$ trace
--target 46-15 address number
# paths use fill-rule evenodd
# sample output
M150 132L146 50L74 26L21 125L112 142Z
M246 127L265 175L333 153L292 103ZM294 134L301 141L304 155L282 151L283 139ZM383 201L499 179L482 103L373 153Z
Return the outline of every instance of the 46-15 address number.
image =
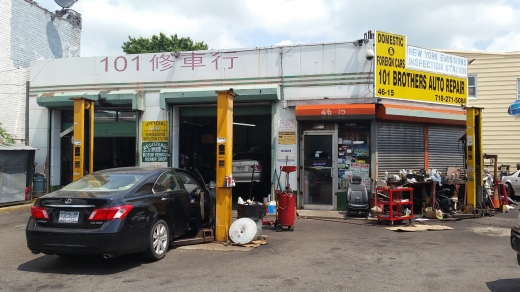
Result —
M383 88L379 88L377 92L379 96L394 96L394 90L392 89L388 90Z
M346 115L346 109L324 109L321 111L321 115L327 116L328 115Z

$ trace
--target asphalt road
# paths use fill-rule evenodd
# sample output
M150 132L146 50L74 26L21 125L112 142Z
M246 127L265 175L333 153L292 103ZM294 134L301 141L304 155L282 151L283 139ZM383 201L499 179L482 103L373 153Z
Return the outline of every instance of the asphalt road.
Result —
M386 226L360 220L298 219L294 231L275 232L271 227L264 227L263 234L268 235L267 244L246 252L171 249L163 260L151 263L142 261L137 255L129 255L107 260L92 257L68 259L45 255L32 255L26 247L24 229L29 214L27 209L0 214L0 291L351 291L520 291L520 267L509 244L509 228L515 224L518 211L489 218L471 219L441 224L455 228L447 231L397 232L386 230Z

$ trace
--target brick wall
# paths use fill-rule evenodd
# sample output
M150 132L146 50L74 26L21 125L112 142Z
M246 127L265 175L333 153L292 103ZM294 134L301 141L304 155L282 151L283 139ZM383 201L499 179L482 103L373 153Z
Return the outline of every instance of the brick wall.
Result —
M25 138L25 124L26 88L25 84L29 77L29 63L34 60L79 57L80 51L81 26L77 24L58 17L53 20L54 14L41 7L35 2L28 0L0 0L0 54L0 121L8 131L18 138Z

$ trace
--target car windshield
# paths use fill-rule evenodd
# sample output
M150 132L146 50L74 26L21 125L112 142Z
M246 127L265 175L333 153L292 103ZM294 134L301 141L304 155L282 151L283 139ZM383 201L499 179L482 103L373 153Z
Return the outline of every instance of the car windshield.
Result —
M97 173L93 173L85 176L76 181L73 182L61 189L64 191L81 191L104 192L117 191L122 190L126 190L130 188L143 177L143 175L137 174L106 173L101 174Z
M262 156L262 154L261 153L249 152L241 152L243 153L238 153L234 155L233 156L233 160L261 160Z

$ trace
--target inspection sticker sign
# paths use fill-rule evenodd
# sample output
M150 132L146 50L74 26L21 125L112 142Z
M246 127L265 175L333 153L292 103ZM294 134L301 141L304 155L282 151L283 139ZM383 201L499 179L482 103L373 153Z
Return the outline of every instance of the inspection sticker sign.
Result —
M411 70L407 63L409 56L406 36L377 31L375 34L375 95L382 98L392 98L425 102L438 103L450 105L466 105L467 99L467 78L460 77L464 72L464 63L460 57L456 58L448 58L450 55L438 53L433 51L425 50L421 56L421 62L416 57L412 67L416 69L420 68L422 70ZM438 63L449 63L456 62L461 66L447 69L457 72L449 72L438 70L440 67ZM452 73L452 75L438 74L440 72Z
M142 142L168 142L168 121L142 121Z
M168 143L166 142L143 142L142 145L142 162L168 162Z
M142 131L142 162L168 162L169 153L168 148L168 121L143 121L141 125Z

